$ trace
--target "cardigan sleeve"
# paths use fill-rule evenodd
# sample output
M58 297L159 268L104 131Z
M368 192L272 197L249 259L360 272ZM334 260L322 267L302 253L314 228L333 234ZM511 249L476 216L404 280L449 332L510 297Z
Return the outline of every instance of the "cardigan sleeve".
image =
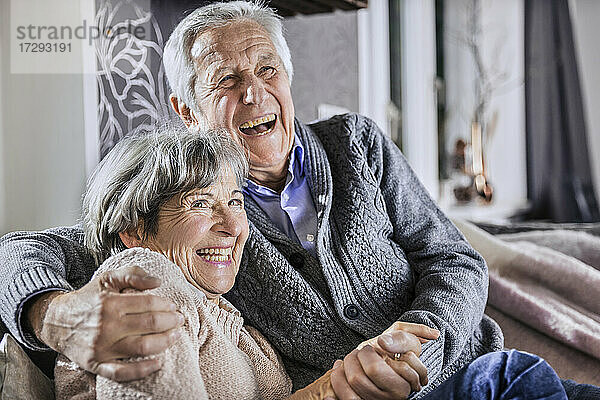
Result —
M89 280L95 270L95 262L92 255L86 250L83 244L83 232L80 226L55 228L40 232L14 232L6 235L0 239L0 315L11 334L27 347L32 350L50 350L47 346L36 339L32 332L25 331L21 323L22 311L26 302L41 293L52 290L70 291L84 284Z
M369 153L369 162L379 183L389 217L393 226L393 238L403 249L415 276L414 295L410 308L398 318L403 321L423 324L439 329L440 339L424 344L421 359L427 367L430 383L436 378L459 357L482 319L487 298L488 282L488 273L485 261L468 243L463 236L436 205L407 162L396 145L380 131L372 121L368 120L364 125L371 142Z

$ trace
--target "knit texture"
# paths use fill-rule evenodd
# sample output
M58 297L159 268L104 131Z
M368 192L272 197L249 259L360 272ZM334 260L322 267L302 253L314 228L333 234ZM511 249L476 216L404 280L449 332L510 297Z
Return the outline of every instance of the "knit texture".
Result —
M0 270L0 315L10 333L20 342L32 350L45 351L50 350L47 346L36 339L32 332L27 332L21 329L21 314L23 302L38 293L48 289L69 290L77 289L88 283L97 266L93 257L83 244L84 234L80 226L54 228L39 232L14 232L6 235L0 239L0 259L2 263Z
M252 199L246 198L246 207L250 223L250 233L235 286L226 296L250 324L262 332L280 353L296 389L307 385L331 367L335 359L341 358L363 341L382 332L397 320L426 324L441 331L440 338L423 346L422 360L427 367L431 383L419 396L479 355L502 348L503 342L501 331L495 322L483 316L488 284L487 268L483 260L433 202L396 146L367 118L354 114L347 114L306 126L296 121L295 130L304 144L307 175L318 217L318 232L316 240L316 258L273 226L268 217ZM0 273L0 313L11 333L30 347L37 345L30 338L19 334L18 309L28 293L54 285L51 279L29 278L40 268L66 288L70 285L76 288L86 282L76 277L87 276L88 281L96 267L81 244L81 228L73 227L36 233L18 233L6 236L0 242L0 258L5 264Z
M148 292L172 300L187 320L181 329L182 337L165 352L157 356L161 361L162 369L144 379L125 383L118 383L99 376L95 380L95 388L89 388L90 374L82 370L63 356L59 356L55 369L57 399L69 399L74 396L83 399L203 399L258 399L273 400L286 398L291 392L291 383L277 354L260 333L251 327L245 327L239 312L223 298L218 305L210 301L186 280L180 268L161 255L147 249L133 248L107 259L98 270L97 274L124 266L137 265L150 274L161 279L161 286Z
M274 226L260 207L250 198L246 197L246 208L251 225L242 263L234 288L226 295L252 325L259 329L280 352L296 389L311 382L330 368L334 360L342 358L364 340L379 334L397 320L426 324L441 331L440 338L423 346L422 360L427 367L431 384L423 393L481 354L503 348L503 339L500 327L482 314L487 298L488 277L485 262L433 202L396 146L367 118L354 114L347 114L306 126L296 121L295 131L304 145L307 175L318 217L318 233L315 241L317 259Z

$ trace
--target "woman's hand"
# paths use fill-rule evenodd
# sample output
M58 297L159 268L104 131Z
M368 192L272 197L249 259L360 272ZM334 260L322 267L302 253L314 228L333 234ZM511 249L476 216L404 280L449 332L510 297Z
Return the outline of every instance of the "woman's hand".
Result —
M327 372L319 378L307 386L297 391L286 400L319 400L328 399L335 400L336 397L331 384L331 376L333 369Z
M418 391L428 383L426 368L418 357L421 352L421 344L438 337L440 332L424 325L401 322L396 322L382 334L363 343L355 350L346 356L343 361L337 360L331 373L331 383L336 395L340 399L406 399L412 391Z
M53 349L63 354L84 369L112 380L121 381L140 379L160 369L158 360L152 359L129 363L120 362L119 359L135 356L146 356L159 353L167 349L178 337L178 327L183 325L183 318L175 309L174 304L168 300L142 292L122 294L125 289L147 290L157 287L161 284L156 278L151 278L140 267L130 267L107 272L94 279L78 290L66 293L54 292L40 295L27 312L27 317L37 337Z

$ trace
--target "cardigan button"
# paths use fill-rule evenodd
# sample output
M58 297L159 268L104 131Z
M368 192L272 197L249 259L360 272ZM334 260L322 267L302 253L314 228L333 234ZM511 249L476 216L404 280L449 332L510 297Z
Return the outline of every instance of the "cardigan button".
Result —
M292 253L290 257L289 261L292 266L297 269L301 269L304 265L304 258L301 253Z
M357 306L353 304L350 304L344 307L344 315L349 319L356 319L360 316L360 311Z

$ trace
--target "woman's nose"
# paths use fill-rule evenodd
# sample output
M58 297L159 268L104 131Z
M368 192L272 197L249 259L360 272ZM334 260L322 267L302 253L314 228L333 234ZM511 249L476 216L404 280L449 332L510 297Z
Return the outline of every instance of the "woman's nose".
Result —
M213 225L213 229L220 233L228 236L232 236L236 237L240 235L242 231L242 227L243 219L239 213L226 208L222 209L215 213L215 224Z

